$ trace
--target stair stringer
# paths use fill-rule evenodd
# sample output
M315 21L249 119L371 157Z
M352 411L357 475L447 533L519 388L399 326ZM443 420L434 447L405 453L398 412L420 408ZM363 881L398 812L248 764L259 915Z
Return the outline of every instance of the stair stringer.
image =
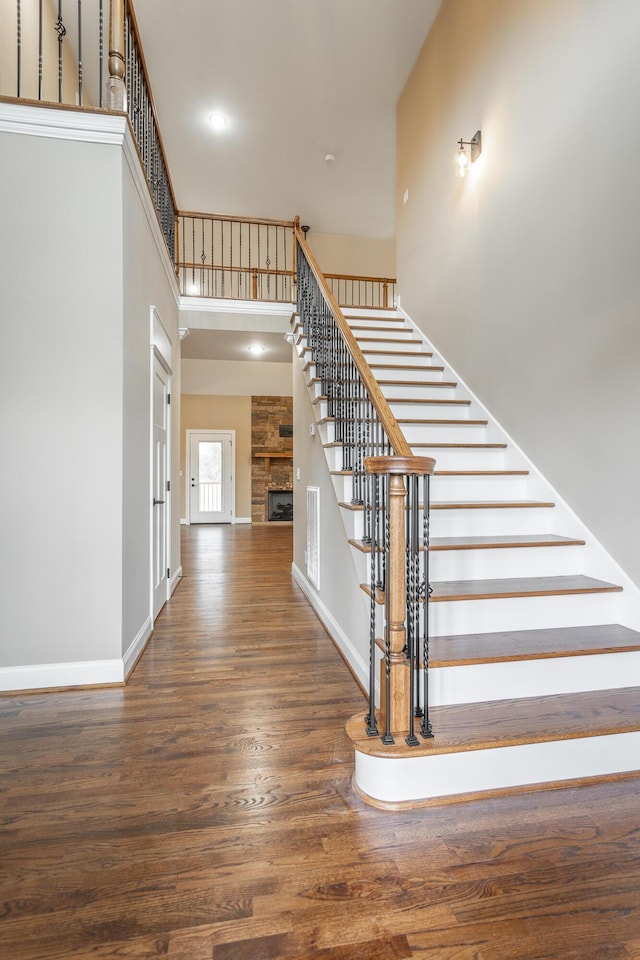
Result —
M320 537L320 585L317 589L307 576L300 547L294 554L292 575L347 663L364 692L369 687L369 604L360 587L360 577L353 549L349 546L344 513L339 507L332 476L333 450L324 448L321 443L317 406L312 405L313 389L308 386L302 359L294 357L293 383L294 391L294 465L300 473L294 481L294 516L299 525L306 516L306 485L317 485L320 489L321 528ZM294 542L297 533L294 521Z
M505 469L528 469L527 494L529 499L555 502L552 532L561 532L565 535L585 540L582 563L582 573L588 576L617 583L623 588L616 601L619 622L636 630L640 630L640 588L628 575L571 507L507 431L484 405L403 308L398 307L397 312L412 328L415 334L433 354L433 362L445 366L444 379L457 381L456 395L471 400L475 416L481 416L489 421L487 435L508 445L505 454ZM434 452L437 470L437 452Z

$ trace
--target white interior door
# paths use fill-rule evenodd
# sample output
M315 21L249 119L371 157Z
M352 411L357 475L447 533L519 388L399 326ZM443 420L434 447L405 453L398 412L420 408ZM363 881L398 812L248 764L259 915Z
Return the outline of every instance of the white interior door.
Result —
M189 498L190 514L189 518L191 523L231 523L234 518L234 466L233 431L189 431Z
M153 365L152 418L152 608L154 621L167 598L168 574L168 505L169 501L168 466L168 436L169 430L168 415L169 375L155 355Z

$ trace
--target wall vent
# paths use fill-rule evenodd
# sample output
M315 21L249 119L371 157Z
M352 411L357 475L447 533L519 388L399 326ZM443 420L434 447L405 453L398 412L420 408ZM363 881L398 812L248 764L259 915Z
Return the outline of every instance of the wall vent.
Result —
M310 582L318 589L320 588L320 571L319 548L320 523L319 514L319 498L320 492L318 487L307 487L307 544L306 553L307 575Z

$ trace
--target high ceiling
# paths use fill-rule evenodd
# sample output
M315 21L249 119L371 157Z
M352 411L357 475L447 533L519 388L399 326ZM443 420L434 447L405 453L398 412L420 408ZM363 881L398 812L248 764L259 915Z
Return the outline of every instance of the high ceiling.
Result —
M179 0L133 0L178 207L183 210L288 219L298 214L317 231L386 238L394 234L395 106L442 0ZM229 119L226 131L214 134L208 117L219 110Z

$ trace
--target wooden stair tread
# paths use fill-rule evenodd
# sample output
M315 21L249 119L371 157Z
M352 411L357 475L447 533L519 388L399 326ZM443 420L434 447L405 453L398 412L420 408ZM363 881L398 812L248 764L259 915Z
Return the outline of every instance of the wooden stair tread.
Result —
M392 379L378 379L377 381L379 386L401 386L422 387L433 388L431 387L446 388L454 388L458 386L457 382L451 381L427 381ZM374 364L378 368L382 365ZM425 369L421 367L417 369Z
M552 508L555 506L553 502L547 501L525 501L520 501L431 501L429 509L433 510L478 509L505 509ZM363 504L340 501L338 506L352 510L359 511L364 509Z
M487 579L460 581L448 581L432 582L433 593L430 598L431 602L504 598L512 598L585 594L611 592L619 592L623 589L617 585L582 575L523 578Z
M397 418L398 424L427 425L469 426L486 426L489 420L481 419L444 419L406 418Z
M605 624L571 627L446 636L431 638L429 663L433 667L444 667L465 664L476 664L490 662L513 662L519 660L546 659L570 656L605 654L640 650L640 633L619 624Z
M454 581L432 581L430 603L439 602L475 601L494 599L510 599L534 597L620 592L623 587L582 575L522 578L500 578ZM376 603L384 604L384 591L376 589ZM367 595L371 596L370 585L362 583L361 588Z
M541 535L537 534L526 534L528 535L488 536L432 537L429 543L430 551L493 549L513 548L517 549L543 547L580 546L585 544L584 540L570 538L554 534ZM361 552L369 554L371 550L370 544L361 540L349 539L349 543Z
M462 399L438 399L424 398L402 397L387 397L386 399L388 404L412 404L435 405L445 405L470 406L471 401Z
M385 401L389 404L408 404L445 406L449 405L458 406L470 406L471 400L438 399L422 398L402 398L388 397ZM324 401L328 403L329 397L324 394L313 398L312 405L316 405ZM343 395L340 399L347 402L355 402L361 400L361 397ZM475 421L465 420L466 424ZM401 422L411 422L409 421L398 421ZM488 421L482 421L484 424Z
M442 425L447 426L487 426L488 420L456 419L436 419L414 418L397 418L397 423L402 424L436 426ZM375 422L374 418L355 417L357 418L346 418L342 417L342 422ZM335 422L335 416L327 416L318 420L319 423L326 423ZM343 401L348 402L350 398L341 398Z
M427 448L450 449L506 449L507 443L491 443L481 442L477 443L465 442L410 442L411 449L423 449Z
M539 508L553 508L555 504L549 501L531 501L527 500L509 501L436 501L432 500L430 504L431 510L480 509L516 509Z
M617 689L432 707L430 713L434 734L434 739L422 740L416 727L420 742L417 747L407 747L401 733L395 735L395 744L383 745L379 737L367 737L362 714L355 715L347 722L347 734L357 750L368 755L393 758L443 754L599 736L606 736L640 730L640 687Z
M423 341L417 340L410 336L404 337L383 337L371 336L361 332L355 336L356 341L390 344L404 344L402 345L413 344L420 345ZM378 331L369 331L374 334ZM431 353L426 354L430 356L433 354Z
M421 371L437 371L441 372L444 371L444 366L431 366L404 364L400 366L396 364L388 363L380 363L374 361L370 363L370 367L377 369L399 369ZM434 385L440 385L449 386L452 384L431 384ZM402 382L411 384L413 381L404 381ZM379 384L385 381L378 381ZM416 354L411 355L416 356Z
M402 357L406 356L414 358L418 356L423 357L430 358L434 355L430 352L415 350L392 350L363 348L362 352L365 356L375 356L392 354L395 356Z
M385 331L397 333L399 329L405 329L407 333L411 334L414 332L408 327L397 326L403 324L402 318L391 318L385 317L379 319L381 323L376 323L374 327L363 324L349 324L351 331L367 332L367 331L375 333ZM396 325L390 326L383 325L388 323L391 321ZM369 318L372 320L376 318Z
M494 476L498 477L503 476L528 476L529 470L440 470L436 470L433 475L447 477L470 477L474 476L485 477Z
M482 477L523 476L527 476L530 471L524 470L440 470L442 471L435 470L433 476L452 477L471 477L475 476ZM330 470L330 475L352 476L353 470Z

